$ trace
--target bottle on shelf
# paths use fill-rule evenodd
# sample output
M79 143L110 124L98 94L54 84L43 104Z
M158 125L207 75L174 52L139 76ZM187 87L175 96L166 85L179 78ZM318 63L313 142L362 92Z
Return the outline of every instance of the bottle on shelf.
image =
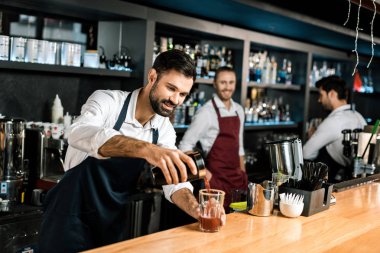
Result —
M165 37L160 37L160 52L163 53L161 52L166 52L168 49L168 39Z
M369 67L368 71L367 76L368 83L367 81L366 92L369 93L373 93L374 91L373 82L372 75L372 71Z
M154 41L153 48L153 61L152 61L153 63L160 52L159 51L158 46L156 41Z
M286 104L285 107L284 119L283 121L287 122L291 121L290 109L290 105L288 104Z
M216 71L219 66L220 62L220 59L216 53L214 48L212 48L210 49L209 60L209 66L208 77L210 78L214 78L215 76Z
M248 61L249 69L249 79L250 81L254 81L255 77L254 74L255 76L255 64L254 57L255 57L253 52L250 52Z
M271 66L271 62L269 57L265 57L267 58L265 59L262 71L262 83L266 84L270 83Z
M205 44L203 45L202 54L202 64L201 77L208 77L210 66L209 57L209 44Z
M173 39L172 37L168 37L167 40L167 50L172 50L174 48Z
M328 76L327 71L327 63L328 62L324 61L323 60L322 67L320 70L320 78L326 77Z
M205 93L204 91L200 91L198 95L198 101L199 107L204 105L206 101L205 100Z
M63 107L60 99L58 95L57 93L53 103L51 111L51 117L52 123L57 123L55 124L62 123L63 123Z
M310 87L315 87L315 83L320 79L320 74L318 69L317 64L316 62L313 62L313 65L312 70L310 74L309 81L310 79Z
M231 49L227 49L227 53L226 66L232 68L234 67L233 60L232 50Z
M280 112L278 106L278 102L277 97L274 101L274 102L271 108L272 110L272 117L275 122L279 122L280 120Z
M270 82L271 84L275 84L277 79L277 64L276 60L274 56L272 56L271 59L271 67Z
M248 97L245 102L245 108L244 106L245 114L245 122L247 123L251 123L253 120L253 115L251 105L251 101Z
M196 73L197 77L201 77L202 75L203 60L203 56L201 51L200 46L201 45L197 44L195 45L194 60L196 67Z
M284 83L285 85L286 81L287 67L287 59L285 58L284 57L281 69L278 72L277 83Z
M286 70L285 80L285 84L289 85L292 84L293 75L292 72L292 64L290 60L288 60Z

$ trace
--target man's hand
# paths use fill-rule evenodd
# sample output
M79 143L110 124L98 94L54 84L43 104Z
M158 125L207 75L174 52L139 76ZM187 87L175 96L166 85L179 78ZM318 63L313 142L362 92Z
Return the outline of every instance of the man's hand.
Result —
M197 174L197 170L194 162L190 157L179 150L165 148L143 141L120 135L116 135L110 139L99 148L98 153L104 157L123 157L142 158L152 165L160 168L168 184L176 184L187 181L187 172L186 165L189 167L192 174ZM179 178L178 173L176 168L178 168L180 179Z
M195 175L197 174L197 169L195 164L191 157L179 150L163 148L158 146L153 146L151 151L147 155L146 160L152 165L160 168L168 184L177 184L180 182L187 182L187 166L189 167L192 174ZM178 172L179 172L181 181L179 179Z
M191 216L197 220L201 219L200 218L200 211L199 204L190 190L186 188L182 188L172 194L171 198L174 204L175 204L184 211ZM226 216L225 211L223 207L222 207L221 224L223 227L226 223Z

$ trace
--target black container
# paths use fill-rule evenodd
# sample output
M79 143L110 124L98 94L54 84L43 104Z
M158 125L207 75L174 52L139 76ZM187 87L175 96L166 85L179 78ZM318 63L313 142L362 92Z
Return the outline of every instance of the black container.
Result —
M324 184L320 189L313 191L307 191L294 188L285 187L281 186L280 187L279 189L280 193L294 193L299 194L304 196L304 208L301 215L306 217L322 211L327 210L330 206L331 195L333 187L333 184Z
M199 152L194 152L192 153L186 154L191 157L193 160L196 166L197 170L197 174L195 175L192 174L188 166L186 166L187 168L187 181L192 181L205 178L206 173L206 169L205 164L203 158ZM160 168L154 166L151 170L150 177L151 185L155 186L159 186L166 185L167 183L163 174ZM180 176L178 169L177 168L178 176Z

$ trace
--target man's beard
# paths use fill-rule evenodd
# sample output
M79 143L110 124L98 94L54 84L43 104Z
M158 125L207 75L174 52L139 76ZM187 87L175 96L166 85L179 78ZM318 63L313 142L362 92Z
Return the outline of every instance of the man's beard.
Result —
M177 105L172 103L171 101L167 99L163 99L159 100L159 98L155 96L155 92L157 88L157 80L153 85L153 86L149 94L149 97L152 108L154 112L161 116L165 117L169 117L174 111ZM163 105L164 103L169 104L172 106L173 106L173 110L168 110L162 107L162 103Z

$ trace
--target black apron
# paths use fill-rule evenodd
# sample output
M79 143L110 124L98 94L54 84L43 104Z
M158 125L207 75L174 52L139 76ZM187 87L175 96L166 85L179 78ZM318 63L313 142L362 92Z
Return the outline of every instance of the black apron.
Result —
M336 183L336 182L348 179L350 172L350 168L339 164L331 157L327 151L326 147L322 147L319 151L318 155L315 161L325 163L328 167L328 182L332 183ZM341 178L341 180L336 180L338 173Z
M39 248L41 252L77 252L121 241L126 239L126 204L131 196L136 190L138 180L146 162L144 159L134 158L121 158L97 159L93 157L87 157L82 163L67 171L60 182L48 192L44 203L45 207L40 233ZM125 119L127 113L131 92L124 103L123 108L113 129L119 130ZM158 129L153 129L153 143L157 145L158 135Z
M331 183L335 183L340 181L349 179L350 177L351 169L350 167L346 167L340 164L333 159L328 152L325 145L325 147L321 148L315 161L325 163L328 167L328 181ZM339 176L340 180L337 181L336 178L338 175L339 172ZM346 109L343 111L348 111L353 109Z

